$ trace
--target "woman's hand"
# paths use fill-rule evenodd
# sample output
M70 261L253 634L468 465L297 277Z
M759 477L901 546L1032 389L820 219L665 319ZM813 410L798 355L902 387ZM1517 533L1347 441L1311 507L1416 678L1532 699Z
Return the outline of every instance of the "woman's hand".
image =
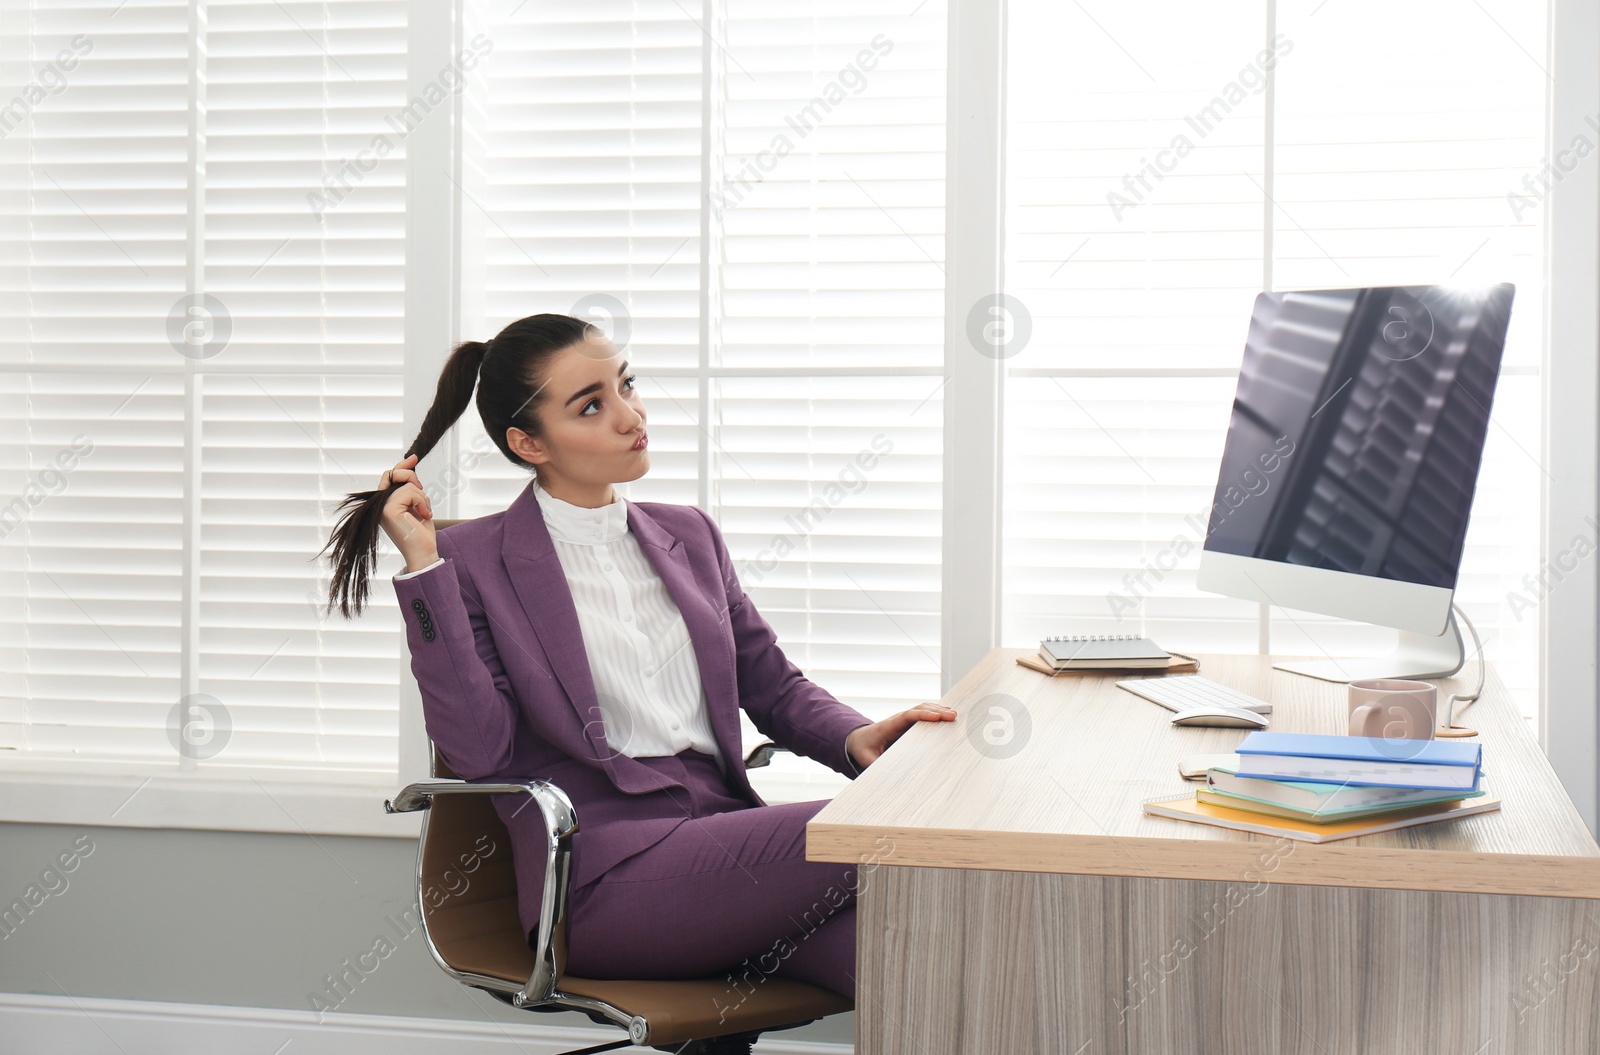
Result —
M414 468L417 456L413 453L380 476L378 490L387 489L393 482L408 481L388 497L381 514L381 527L406 560L406 571L416 571L434 562L438 558L436 529L432 521L431 502L423 490Z
M957 713L954 709L938 703L923 703L874 724L859 727L848 734L845 747L857 765L864 769L874 761L908 729L920 721L933 721L954 720Z

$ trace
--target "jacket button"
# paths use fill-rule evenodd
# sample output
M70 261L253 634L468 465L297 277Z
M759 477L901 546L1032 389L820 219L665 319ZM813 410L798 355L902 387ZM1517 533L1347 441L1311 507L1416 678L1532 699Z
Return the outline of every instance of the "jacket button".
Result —
M413 609L417 611L423 611L424 607L423 601L420 599L414 599L411 604Z

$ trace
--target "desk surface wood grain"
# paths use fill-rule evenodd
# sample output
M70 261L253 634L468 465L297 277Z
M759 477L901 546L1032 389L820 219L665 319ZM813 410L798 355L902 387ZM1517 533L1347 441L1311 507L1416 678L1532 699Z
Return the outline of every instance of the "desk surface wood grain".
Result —
M1179 777L1178 762L1189 755L1232 752L1248 730L1170 726L1171 713L1114 685L1129 674L1047 676L1015 664L1025 650L995 649L942 700L959 711L956 721L917 724L812 819L807 828L807 859L896 865L1184 879L1260 878L1275 883L1600 898L1600 852L1525 721L1491 668L1483 696L1457 722L1479 730L1484 752L1483 788L1504 803L1496 812L1320 845L1149 816L1140 809L1144 800L1192 792L1197 785ZM1273 669L1267 656L1204 655L1200 674L1272 703L1272 730L1336 734L1345 732L1347 687ZM1466 678L1440 680L1441 695L1470 688Z

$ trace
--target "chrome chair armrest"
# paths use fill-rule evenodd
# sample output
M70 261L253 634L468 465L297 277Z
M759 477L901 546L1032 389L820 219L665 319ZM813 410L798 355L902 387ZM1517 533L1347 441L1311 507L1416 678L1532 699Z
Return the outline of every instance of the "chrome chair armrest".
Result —
M751 750L747 755L745 761L745 769L758 768L769 764L773 755L781 751L786 752L790 749L780 746L772 741L764 741Z
M481 794L534 793L534 789L541 786L557 790L547 781L478 783L455 779L436 778L415 782L408 785L392 799L385 801L385 812L391 814L417 811L427 809L434 794L447 793L477 793Z
M518 1008L549 1001L565 968L563 951L558 955L555 938L565 921L570 877L571 838L578 830L576 811L568 796L557 786L547 781L476 783L463 780L436 778L411 783L392 799L385 801L385 813L394 814L429 809L435 794L526 794L533 798L543 817L547 834L546 869L533 971L523 989L512 998Z

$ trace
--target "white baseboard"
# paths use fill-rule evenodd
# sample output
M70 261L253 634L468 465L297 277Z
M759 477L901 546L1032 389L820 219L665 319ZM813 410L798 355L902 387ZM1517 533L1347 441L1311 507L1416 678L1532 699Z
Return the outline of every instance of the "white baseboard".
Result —
M435 1055L446 1049L454 1055L551 1055L622 1038L621 1030L543 1025L334 1013L319 1015L309 1011L0 993L0 1035L5 1055L219 1055L253 1052L262 1055ZM784 1040L781 1033L765 1036L754 1046L758 1055L852 1055L853 1045ZM618 1055L655 1049L619 1048Z

